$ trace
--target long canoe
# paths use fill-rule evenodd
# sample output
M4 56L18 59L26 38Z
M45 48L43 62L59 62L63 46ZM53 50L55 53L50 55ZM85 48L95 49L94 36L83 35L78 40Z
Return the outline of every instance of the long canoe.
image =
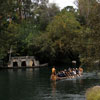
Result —
M72 76L70 77L59 77L56 75L51 75L50 80L55 81L67 79L75 79L82 76L83 75L78 76L80 75L77 75L73 77Z

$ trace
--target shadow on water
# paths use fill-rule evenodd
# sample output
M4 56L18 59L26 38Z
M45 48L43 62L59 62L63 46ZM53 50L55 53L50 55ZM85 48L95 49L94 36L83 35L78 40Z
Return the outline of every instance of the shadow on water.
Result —
M70 79L62 80L55 82L51 82L50 80L51 68L40 68L42 69L36 68L38 69L29 69L21 70L23 69L13 70L14 69L8 70L4 70L0 71L0 100L86 100L85 97L85 93L87 89L93 86L98 85L100 84L100 72L96 71L91 73L92 72L84 72L83 76L75 79Z

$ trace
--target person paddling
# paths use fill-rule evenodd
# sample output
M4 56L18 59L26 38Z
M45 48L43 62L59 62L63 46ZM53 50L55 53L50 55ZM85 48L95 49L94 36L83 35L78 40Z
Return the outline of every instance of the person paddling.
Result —
M52 69L51 80L56 81L57 76L56 75L56 70L54 66L53 67Z

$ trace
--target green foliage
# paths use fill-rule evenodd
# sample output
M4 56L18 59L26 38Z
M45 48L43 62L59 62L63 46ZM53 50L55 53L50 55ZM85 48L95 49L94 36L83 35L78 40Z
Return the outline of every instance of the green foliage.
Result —
M34 15L35 13L35 22L37 26L41 31L45 31L47 26L51 20L52 20L54 16L60 12L58 7L54 4L49 4L48 6L46 5L39 5L39 7L35 10Z
M55 16L58 11L59 11L57 7L53 5L48 7L47 6L48 0L41 0L41 4L39 1L33 2L30 0L7 0L6 2L2 0L0 2L0 43L1 41L0 48L1 46L0 54L0 58L3 58L8 55L8 52L11 46L14 52L13 54L16 55L32 55L34 50L31 50L30 52L29 47L34 43L36 43L37 35L38 37L40 33L40 29L44 26L46 27L50 20L52 20L51 17ZM39 8L41 15L41 17L39 20L39 23L35 18L37 13L34 12L37 12L38 7L42 7L43 8ZM51 16L49 16L45 15L49 12L50 15L51 13ZM45 21L44 18L48 18L49 21ZM46 7L48 10L46 13L46 9L42 9ZM35 5L38 4L38 6ZM42 16L46 16L44 17L42 17ZM41 27L38 27L39 26Z
M70 56L70 63L71 61L71 60L76 59L73 55L77 55L77 53L73 54L74 51L78 49L72 47L76 47L74 46L77 42L76 40L78 36L80 31L81 31L81 27L79 22L77 21L75 16L72 12L68 12L65 10L64 10L56 16L54 18L50 24L49 24L45 33L46 34L41 35L37 40L39 40L35 43L39 43L35 45L35 48L38 48L40 54L43 54L43 58L45 56L47 58L52 58L48 60L50 60L51 63L52 61L52 59L57 62L58 62L60 61L56 61L60 59L61 62L61 58L63 63L66 63L66 60L68 60L68 56Z
M1 0L0 3L0 55L0 59L7 57L9 49L12 47L13 51L13 56L20 55L34 55L38 57L41 62L48 62L52 64L57 63L69 63L73 60L81 61L81 62L87 64L85 63L92 62L92 64L94 60L99 60L100 58L100 52L99 54L100 48L100 12L99 14L100 4L94 0L77 0L78 8L78 10L74 9L72 6L68 6L64 8L64 9L60 11L58 7L54 4L50 4L49 5L48 0L42 0L38 1L38 0L33 1L29 0Z
M76 39L78 35L78 31L82 30L81 29L81 27L79 23L76 19L73 13L64 11L62 11L59 15L54 18L54 19L50 24L47 29L49 36L49 38L51 38L56 47L57 44L60 50L62 50L66 51L67 50L71 48L73 43L76 42L75 39L75 37Z
M100 30L100 18L99 14L100 15L99 11L100 7L100 4L95 0L76 0L78 1L78 5L79 9L78 10L79 14L78 16L78 20L84 28L82 32L81 38L80 42L81 41L80 45L81 45L79 50L81 50L84 52L82 53L81 51L80 58L81 56L81 61L85 63L91 64L91 66L93 66L95 61L99 60L100 59L100 55L99 51L100 49L99 42L100 38L99 40L100 35L99 37L100 33L99 34Z

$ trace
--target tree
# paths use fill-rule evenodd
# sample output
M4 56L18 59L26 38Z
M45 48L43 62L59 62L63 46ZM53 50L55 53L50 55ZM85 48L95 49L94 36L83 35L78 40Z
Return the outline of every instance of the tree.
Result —
M81 23L86 22L83 24L85 29L83 30L86 30L82 32L84 32L82 37L83 37L81 41L83 41L81 45L83 44L84 46L83 50L86 51L80 56L84 62L87 62L93 64L95 60L99 60L100 59L99 55L100 57L100 52L99 54L100 48L99 43L100 37L99 39L100 35L100 32L99 34L100 30L99 28L100 26L100 15L99 11L100 7L100 3L97 2L97 0L76 0L78 1L79 15L79 20Z
M66 12L68 11L64 10L62 12L55 16L53 20L51 22L47 27L47 29L45 33L46 34L41 35L37 40L38 41L37 43L39 44L33 45L40 50L36 52L44 55L42 56L45 58L49 58L48 62L49 61L52 62L52 61L56 63L57 65L58 61L60 64L60 62L64 64L65 62L66 64L66 60L69 60L69 63L74 59L78 60L78 55L75 50L76 50L78 49L74 48L73 49L74 45L78 42L74 40L76 40L78 35L80 35L77 33L81 31L81 27L79 23L76 19L75 15L71 12Z
M34 11L35 21L37 26L40 30L45 31L46 28L48 24L53 18L54 16L60 12L59 8L54 4L49 4L47 5L39 5L37 9Z
M91 17L89 17L92 11L95 7L95 4L98 2L95 0L76 0L76 5L77 5L80 17L84 20L83 21L85 20L86 24L89 24L89 20L90 22L89 18Z

